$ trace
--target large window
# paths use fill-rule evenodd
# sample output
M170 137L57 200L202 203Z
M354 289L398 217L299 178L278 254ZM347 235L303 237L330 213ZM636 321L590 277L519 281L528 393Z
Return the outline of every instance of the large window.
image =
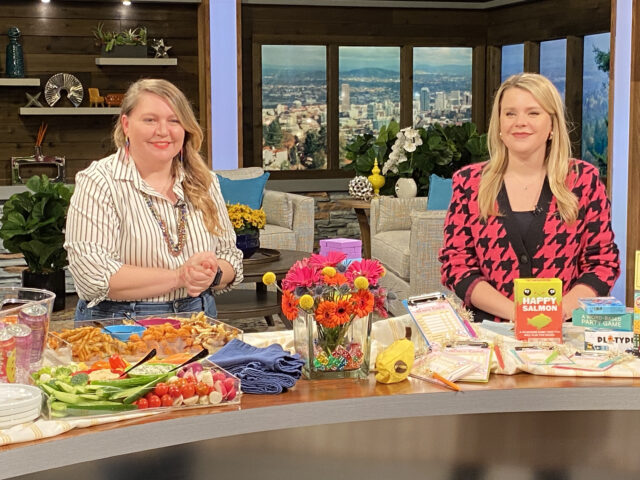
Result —
M556 40L546 41L540 43L540 73L550 79L564 99L566 84L566 39L560 39Z
M513 45L506 45L502 47L501 81L505 80L510 76L522 72L524 65L524 44L515 44Z
M598 167L602 178L606 177L607 167L608 123L609 56L610 46L610 33L584 36L583 90L582 141L582 158Z
M326 46L283 45L262 45L262 111L263 141L262 158L263 168L267 170L303 170L327 168L327 153Z
M425 127L433 123L458 123L471 121L471 114L472 98L471 93L472 71L472 48L431 47L415 47L413 51L413 124L417 127Z
M340 165L345 163L344 147L357 135L366 133L377 135L383 125L387 125L391 120L400 121L400 47L353 47L345 46L339 48L339 87L340 91L339 114L339 125Z

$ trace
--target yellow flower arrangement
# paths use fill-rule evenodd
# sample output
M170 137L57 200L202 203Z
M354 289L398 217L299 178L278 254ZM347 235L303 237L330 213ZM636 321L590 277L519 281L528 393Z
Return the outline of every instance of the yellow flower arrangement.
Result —
M227 204L227 208L228 214L234 229L237 234L242 233L246 233L253 230L264 228L266 221L266 213L261 209L253 209L246 205L240 204L235 204L233 205Z

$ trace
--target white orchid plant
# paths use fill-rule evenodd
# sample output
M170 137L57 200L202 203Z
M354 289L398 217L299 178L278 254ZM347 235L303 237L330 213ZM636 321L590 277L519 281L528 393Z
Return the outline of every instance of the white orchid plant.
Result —
M418 130L411 127L406 127L398 132L396 136L396 140L392 147L388 160L384 163L381 174L386 175L390 172L403 176L411 176L411 169L403 168L399 168L403 162L410 161L412 153L423 143L422 139Z

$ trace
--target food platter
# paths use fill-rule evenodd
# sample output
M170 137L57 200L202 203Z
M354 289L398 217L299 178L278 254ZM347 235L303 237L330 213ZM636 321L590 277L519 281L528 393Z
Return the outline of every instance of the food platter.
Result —
M58 364L70 361L87 362L105 359L112 355L117 354L128 360L138 358L153 348L156 348L158 359L181 353L197 352L205 348L212 354L234 338L242 339L242 330L207 316L201 313L180 313L168 315L154 315L145 319L154 321L140 334L133 334L124 342L109 334L103 327L132 324L131 320L125 318L100 320L97 327L93 321L77 322L74 329L65 329L59 332L51 332L48 339L49 355L45 352L45 358L54 357L53 363ZM54 354L60 354L60 358L57 362ZM145 320L138 317L138 321ZM67 351L71 352L70 358ZM166 319L166 323L161 320Z

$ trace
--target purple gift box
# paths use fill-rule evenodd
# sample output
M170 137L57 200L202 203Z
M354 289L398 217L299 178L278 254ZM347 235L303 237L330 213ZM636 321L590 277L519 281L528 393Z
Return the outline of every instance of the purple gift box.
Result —
M331 239L320 240L320 255L326 255L332 251L338 251L346 254L348 259L353 258L358 258L362 257L362 240L342 238L335 238Z

